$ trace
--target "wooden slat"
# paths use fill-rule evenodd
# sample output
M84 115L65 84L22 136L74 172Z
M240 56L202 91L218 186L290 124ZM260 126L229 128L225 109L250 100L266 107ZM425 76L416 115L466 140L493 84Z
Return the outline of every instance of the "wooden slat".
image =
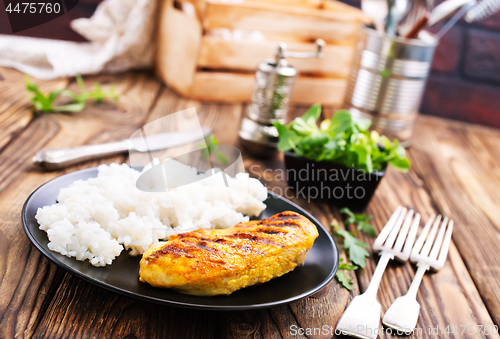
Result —
M70 275L66 275L47 309L45 316L33 336L39 338L66 338L70 337L91 338L135 338L139 339L160 338L214 338L216 313L187 310L151 304L115 294L99 288Z
M301 8L322 9L326 0L244 0L247 2L253 2L268 3L285 6L293 6Z
M250 74L215 72L196 72L189 97L195 100L208 101L233 102L242 102L249 101L251 96L254 79L254 75Z
M180 10L173 7L173 0L162 0L160 8L159 19L159 26L157 32L157 46L155 67L157 75L166 83L180 93L186 95L189 91L193 80L193 76L196 69L196 64L201 38L202 32L200 24L198 20L195 16L190 16Z
M483 147L495 139L497 146L500 141L500 132L486 127L472 126L426 117L420 119L417 125L412 150L415 160L415 169L424 183L426 189L436 205L442 213L448 215L455 220L455 225L453 239L488 309L496 324L500 324L500 296L498 292L500 277L500 257L496 255L500 238L500 221L498 212L500 175L495 159L497 148Z
M272 58L276 50L278 42L274 41L253 42L249 41L233 41L211 36L203 36L201 44L200 53L198 59L198 67L214 69L249 71L255 71L259 62ZM332 77L345 78L349 75L350 63L354 52L354 48L349 46L341 46L327 45L324 49L324 58L320 59L289 59L290 63L302 74L312 74ZM288 49L292 51L306 51L311 52L315 50L315 45L311 43L295 43L287 43Z
M302 9L304 8L317 9L325 11L333 11L339 13L353 13L363 21L368 21L369 18L363 17L363 13L356 8L350 5L343 3L339 1L325 0L244 0L247 2L255 2L268 3L285 6L292 6L297 7Z
M207 101L232 102L246 102L250 101L252 91L255 78L256 77L252 74L217 72L196 72L192 88L189 97L196 100ZM339 106L342 104L347 83L346 79L320 78L304 76L298 76L292 92L292 102L303 104L312 104L320 102L324 105Z
M327 106L341 106L343 101L345 92L347 85L347 79L320 78L304 76L298 76L292 92L292 102L297 103L311 105L317 103Z
M277 5L282 6L291 6L301 9L308 9L330 11L341 13L348 13L353 15L360 20L364 21L368 21L364 14L354 7L339 1L325 0L243 0L247 3L255 2L260 4L260 6L268 7L270 5L271 9L275 9ZM190 2L196 9L200 13L199 17L202 17L206 6L206 3L211 1L199 0L185 0L186 2Z
M290 1L284 0L244 0L244 1L230 3L236 7L252 9L259 11L265 11L314 17L341 21L346 22L351 21L366 22L370 19L359 9L341 2L325 0L313 1L294 0ZM207 8L210 6L216 6L220 4L229 3L222 0L206 0Z
M365 18L357 12L336 12L276 5L253 2L232 3L214 2L207 2L203 26L206 29L221 28L250 30L257 30L265 32L277 33L301 38L305 41L313 41L319 38L338 45L352 45L356 39L359 22Z
M44 312L52 290L50 286L57 286L58 282L54 280L54 268L46 259L42 259L40 254L31 244L22 230L20 215L23 203L32 191L43 183L66 172L86 166L95 166L98 162L93 162L56 172L44 172L31 166L31 158L38 149L48 146L55 147L70 146L88 143L122 139L128 135L143 122L159 90L159 84L144 74L130 75L113 78L117 82L117 91L122 97L117 105L105 103L93 106L81 113L72 115L54 114L47 114L37 117L29 125L0 155L0 201L2 208L0 227L0 242L7 245L3 248L6 254L0 258L0 338L9 338L34 333L39 323L46 319L51 319L54 314ZM123 157L107 158L101 162L123 161ZM109 77L92 79L104 83ZM55 309L62 314L66 314L67 309ZM53 322L51 326L59 326Z

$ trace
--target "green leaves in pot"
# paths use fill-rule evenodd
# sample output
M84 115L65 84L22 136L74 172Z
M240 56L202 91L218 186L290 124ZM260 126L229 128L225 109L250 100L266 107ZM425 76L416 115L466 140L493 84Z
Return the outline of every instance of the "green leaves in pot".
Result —
M365 119L353 119L347 110L338 110L332 118L323 120L318 126L317 122L321 114L321 104L315 104L301 117L296 118L287 125L277 122L273 123L279 134L278 150L283 151L292 151L298 155L316 161L329 161L349 167L363 170L369 173L382 170L387 164L402 172L407 172L411 166L405 151L396 138L392 142L385 136L381 136L375 131L368 131L372 121Z

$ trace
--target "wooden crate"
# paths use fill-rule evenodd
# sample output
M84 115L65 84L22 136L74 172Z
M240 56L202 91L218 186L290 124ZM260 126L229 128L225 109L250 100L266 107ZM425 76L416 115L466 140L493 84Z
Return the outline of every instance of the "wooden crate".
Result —
M293 90L292 102L308 104L320 102L326 105L340 105L343 99L359 26L366 19L359 10L338 2L329 0L244 0L232 3L213 0L191 0L182 2L175 0L162 0L157 38L158 42L155 72L165 83L179 93L189 98L207 101L242 102L250 100L256 67L259 62L272 56L279 42L286 42L290 50L299 51L315 51L314 41L319 38L326 41L323 59L290 59L289 61L300 72ZM258 31L266 38L262 41L230 40L209 34L217 29L239 30L243 32Z

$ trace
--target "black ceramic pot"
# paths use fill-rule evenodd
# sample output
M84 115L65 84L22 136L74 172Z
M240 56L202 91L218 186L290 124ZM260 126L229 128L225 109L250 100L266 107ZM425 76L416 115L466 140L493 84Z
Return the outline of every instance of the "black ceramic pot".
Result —
M289 187L294 190L297 196L309 200L323 199L330 201L339 207L346 207L358 211L363 209L367 206L384 175L386 168L379 172L366 173L365 171L326 161L319 162L305 158L291 152L285 152L285 159L286 175Z

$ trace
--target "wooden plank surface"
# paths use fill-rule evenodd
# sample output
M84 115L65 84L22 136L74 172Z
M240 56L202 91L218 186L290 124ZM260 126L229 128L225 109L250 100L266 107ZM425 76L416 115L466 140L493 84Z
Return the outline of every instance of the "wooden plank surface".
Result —
M260 41L256 42L248 41L240 41L226 40L216 36L205 35L202 39L197 63L198 67L205 68L225 70L234 70L255 72L259 63L266 59L272 58L277 48L279 41ZM324 58L302 59L295 59L289 61L301 74L310 74L340 78L348 78L350 66L354 51L354 46L342 46L328 45L323 48ZM314 43L305 43L294 42L286 44L289 51L310 52L315 51L316 47Z
M246 102L250 101L255 80L255 74L220 72L209 72L199 71L195 73L192 89L189 97L198 100L204 100L233 103L236 102ZM296 80L293 86L291 99L293 103L307 104L311 105L318 102L331 106L340 106L343 101L344 95L347 85L347 79L328 78L299 75Z
M366 268L353 275L355 289L350 294L334 280L316 295L291 304L260 311L232 312L215 312L183 310L165 306L149 304L101 289L68 274L49 262L32 246L22 230L19 218L22 205L29 193L41 184L61 174L101 163L122 162L126 159L121 156L86 163L56 172L43 172L31 166L31 157L40 148L103 142L125 138L145 123L190 107L195 107L202 123L211 126L222 143L236 145L239 120L246 107L240 104L206 103L184 99L163 86L146 73L133 73L117 76L92 77L88 82L100 81L105 87L116 82L120 102L90 105L84 112L72 115L54 114L32 115L26 96L21 96L24 78L17 72L0 69L0 73L9 79L9 85L0 82L4 89L17 88L18 96L0 93L0 125L8 128L0 154L0 338L95 338L99 337L120 338L295 338L304 336L293 335L293 328L315 328L327 325L333 328L349 301L366 288L376 263L376 258L371 257ZM455 231L447 265L438 273L425 275L417 298L422 306L418 326L423 329L422 335L413 335L408 338L499 338L492 334L477 333L478 325L499 325L500 303L497 296L500 267L496 253L499 227L498 210L500 181L498 147L500 131L422 116L418 121L414 145L410 151L413 168L407 175L390 170L366 212L374 217L374 226L380 230L396 206L401 204L418 209L425 221L432 213L441 212L455 219ZM405 293L415 272L413 265L390 263L381 285L379 297L384 312L396 297ZM243 152L246 169L252 176L258 177L274 192L283 192L287 184L277 176L283 169L282 159L258 160ZM341 225L341 218L337 209L327 202L309 201L288 197L312 213L326 227L333 220ZM444 333L447 325L453 326L468 325L475 329L474 334ZM331 338L330 334L311 334L307 338ZM440 328L438 336L427 333L429 328ZM292 115L303 114L304 108L293 109ZM45 90L65 83L47 83ZM325 109L324 116L331 116L333 109ZM380 338L394 338L390 334Z
M500 201L500 168L498 164L498 146L493 148L491 142L496 139L496 144L499 145L498 130L485 127L467 125L430 118L421 124L421 126L416 136L413 153L415 157L415 169L424 182L426 190L442 213L462 222L455 227L453 238L460 251L462 257L496 324L500 324L500 284L500 258L497 254L500 237L500 214L498 208Z
M339 45L354 45L359 23L366 19L362 13L354 9L348 12L338 12L288 6L282 6L259 2L224 3L226 2L215 2L207 2L203 24L204 28L208 29L221 28L251 30L259 30L265 33L276 33L290 36L291 39L299 37L306 42L320 38L326 41Z

